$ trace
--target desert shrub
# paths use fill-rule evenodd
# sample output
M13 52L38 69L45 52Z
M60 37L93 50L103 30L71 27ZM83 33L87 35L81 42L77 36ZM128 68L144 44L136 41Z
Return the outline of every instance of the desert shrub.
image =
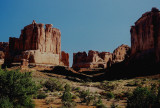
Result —
M88 106L91 102L93 102L95 98L94 94L92 94L89 90L85 90L80 92L80 96L81 102L85 102Z
M2 100L6 97L8 97L9 101L9 102L13 104L13 107L23 107L30 108L34 107L34 105L32 99L32 95L36 93L37 91L37 87L35 83L35 82L32 81L31 73L30 72L22 73L18 71L20 70L13 70L9 71L6 69L4 70L0 69L0 99L2 99Z
M102 82L99 86L98 84L98 88L103 89L106 91L111 91L115 89L116 89L117 84L113 83L114 82L104 81L106 82Z
M63 91L63 86L61 82L56 79L52 79L54 78L47 80L44 84L45 87L49 90L53 92L54 91Z
M111 92L107 92L106 94L106 98L109 100L113 98L114 98L114 94Z
M13 108L13 104L9 101L9 98L1 98L0 101L0 108Z
M55 98L48 98L50 99L45 99L45 103L48 104L49 104L55 100Z
M153 91L149 89L144 87L137 87L133 92L133 93L128 99L127 101L128 105L127 103L127 108L137 108L135 107L140 108L159 108L156 106L159 106L160 104L158 100L159 100L159 96L158 98L159 93L158 95L152 92Z
M59 96L59 93L58 92L54 92L52 95L52 96L57 97Z
M76 105L74 101L72 99L72 94L70 92L71 88L70 85L66 84L64 88L65 88L65 90L62 96L62 105L63 103L62 108L74 108Z
M129 83L125 86L137 86L141 87L143 83L143 81L139 80L136 80L128 82Z
M117 107L119 106L114 103L112 103L111 106L111 108L119 108Z
M107 108L103 103L100 97L99 96L97 101L95 101L93 105L97 107L95 108Z
M38 92L37 99L44 99L48 96L44 93L40 92L39 94Z
M77 99L77 97L74 93L74 95L72 95L72 99Z
M80 97L82 102L86 102L87 101L87 97L90 95L90 91L88 90L84 90L80 92Z
M77 91L80 91L80 87L77 87L73 90Z

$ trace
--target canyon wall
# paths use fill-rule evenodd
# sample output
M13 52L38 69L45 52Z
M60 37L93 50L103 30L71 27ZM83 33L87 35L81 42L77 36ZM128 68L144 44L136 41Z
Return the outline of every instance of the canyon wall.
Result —
M130 31L131 33L131 61L134 61L143 62L143 64L154 64L160 62L160 11L158 9L154 8L151 8L153 9L149 12L145 12L147 13L143 14L141 18L140 18L136 21L134 26L132 26Z

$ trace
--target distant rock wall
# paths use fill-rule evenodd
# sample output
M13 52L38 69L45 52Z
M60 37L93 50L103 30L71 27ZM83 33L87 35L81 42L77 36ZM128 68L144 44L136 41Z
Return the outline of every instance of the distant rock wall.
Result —
M107 67L107 63L110 62L111 62L112 56L112 54L108 52L103 52L99 53L98 51L94 51L90 50L88 53L88 56L86 52L82 52L74 53L73 56L73 63L72 67L75 68L105 68Z
M34 21L29 25L23 28L25 29L21 30L21 34L19 38L11 37L9 39L9 48L6 54L5 60L5 64L10 64L16 62L21 62L22 59L27 59L29 63L46 64L60 65L61 59L61 35L60 30L59 30L56 28L52 28L52 24L46 24L44 29L44 24L38 24ZM66 59L70 58L67 56L64 57L64 52L63 55L63 60ZM68 66L69 63L64 63ZM68 58L64 58L66 57L68 57Z
M94 51L90 50L88 53L88 55L86 52L82 52L74 53L73 56L73 63L72 67L75 68L106 68L111 67L112 64L121 62L125 60L125 59L129 57L130 51L130 47L126 45L122 45L120 46L116 49L115 49L113 53L107 52L102 52Z

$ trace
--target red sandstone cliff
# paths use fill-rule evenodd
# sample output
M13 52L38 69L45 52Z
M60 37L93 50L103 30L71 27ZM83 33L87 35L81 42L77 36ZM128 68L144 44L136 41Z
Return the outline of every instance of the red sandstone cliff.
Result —
M52 24L46 24L44 29L44 24L38 24L34 21L29 25L23 28L25 29L21 30L21 34L19 38L10 37L9 40L9 48L6 54L5 60L5 64L10 64L16 62L21 62L22 59L26 59L30 62L28 63L46 64L60 65L61 59L61 35L60 30L59 30L56 28L52 28ZM69 66L69 56L67 53L63 53L62 51L62 60L65 65Z
M61 53L61 61L63 64L62 65L70 67L69 66L69 54L64 52L63 50Z
M112 63L115 64L113 63L118 63L123 61L128 58L129 58L130 54L130 47L127 45L122 44L122 45L117 48L113 51L113 56L112 60L113 58Z
M112 59L112 54L108 52L102 52L94 51L90 50L88 53L88 56L86 52L82 52L74 53L73 56L73 63L72 67L75 68L106 68L107 66L111 66L107 64L110 64Z
M132 26L130 31L131 33L131 59L139 60L152 63L160 62L160 13L158 9L154 8L151 8L153 9L149 12L145 12L147 13L143 14L141 18L136 21L134 26Z

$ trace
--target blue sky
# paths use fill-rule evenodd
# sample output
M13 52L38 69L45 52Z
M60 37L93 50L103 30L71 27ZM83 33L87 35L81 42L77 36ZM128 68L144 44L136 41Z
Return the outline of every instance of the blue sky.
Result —
M140 18L143 13L150 11L152 7L156 7L160 9L160 0L0 0L0 25L1 23L0 32L0 41L4 41L4 42L8 41L9 37L19 37L21 30L25 26L32 23L33 20L36 20L37 23L52 24L56 28L60 29L61 33L61 41L62 49L70 54L70 63L72 63L72 58L73 52L93 50L102 51L112 52L115 48L122 44L126 44L130 46L130 28L138 18Z

